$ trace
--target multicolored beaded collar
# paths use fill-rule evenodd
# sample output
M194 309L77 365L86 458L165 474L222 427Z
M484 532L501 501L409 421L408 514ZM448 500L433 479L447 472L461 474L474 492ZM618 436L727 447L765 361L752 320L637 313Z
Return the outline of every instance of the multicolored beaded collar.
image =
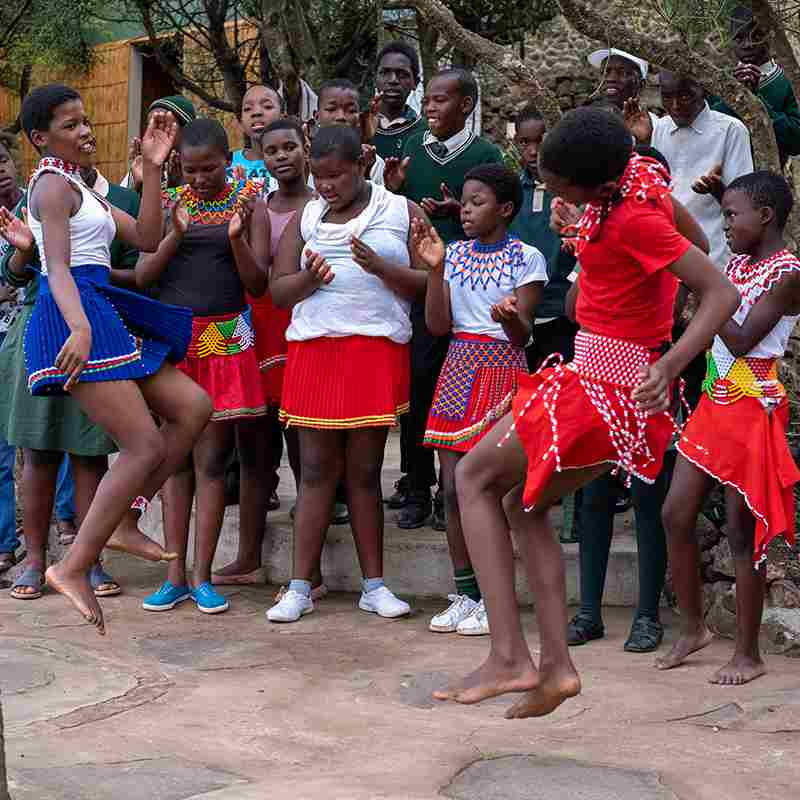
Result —
M727 275L739 292L741 297L741 305L749 309L753 306L760 296L771 289L773 285L789 272L800 271L800 262L796 256L789 251L785 249L759 261L753 261L750 256L744 254L733 257L726 268Z
M79 164L52 157L42 157L39 161L29 180L32 181L40 174L46 171L57 170L64 173L75 180L83 182L80 172L81 168Z
M501 241L493 244L482 244L476 240L464 240L455 242L449 245L447 253L447 260L450 271L448 281L455 283L459 281L461 286L469 285L470 289L474 290L480 286L485 290L492 283L499 287L503 278L513 278L516 269L522 260L523 253L521 241L512 237L507 237Z
M252 181L239 180L233 183L227 184L225 190L218 196L210 200L202 200L187 184L165 191L170 204L182 202L188 211L193 224L210 225L226 224L246 201L257 198L260 192L260 187Z
M619 182L617 190L612 198L604 203L592 202L587 205L580 220L574 225L568 226L562 230L562 236L568 237L564 247L579 256L585 245L596 237L603 222L608 216L613 206L620 204L626 197L631 197L638 203L659 199L670 193L671 179L667 169L658 161L648 157L632 155Z

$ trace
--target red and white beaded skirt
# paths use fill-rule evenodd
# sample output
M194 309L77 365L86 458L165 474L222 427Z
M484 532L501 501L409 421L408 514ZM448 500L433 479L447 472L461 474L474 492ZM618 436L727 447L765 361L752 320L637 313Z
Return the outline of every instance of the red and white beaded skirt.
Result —
M756 566L766 559L769 545L774 538L782 535L792 546L795 541L795 507L793 487L800 479L800 472L790 452L786 436L789 419L789 404L785 398L769 412L756 397L743 397L733 403L717 403L704 394L686 425L678 444L680 454L710 476L740 492L755 519L754 559Z
M609 463L649 483L653 483L661 469L664 453L677 426L668 412L647 415L637 408L631 397L632 390L641 382L640 369L656 361L661 354L636 344L608 337L580 332L576 335L574 360L565 365L556 361L555 366L544 366L534 374L520 376L519 388L512 405L514 428L529 458L523 501L526 509L532 509L555 472Z

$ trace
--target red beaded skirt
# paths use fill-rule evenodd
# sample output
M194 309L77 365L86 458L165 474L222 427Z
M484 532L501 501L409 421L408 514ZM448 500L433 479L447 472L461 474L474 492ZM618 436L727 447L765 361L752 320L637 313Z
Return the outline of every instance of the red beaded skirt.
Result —
M519 376L528 373L524 350L507 342L484 335L462 334L455 335L451 342L439 377L424 436L424 444L429 447L464 452L470 451L509 410L518 385Z
M291 310L279 309L273 305L270 294L267 292L261 297L256 298L248 296L252 314L252 322L255 338L255 350L258 366L261 373L266 403L270 406L280 406L281 397L288 347L285 335L291 318Z
M782 535L792 546L795 541L795 507L793 487L800 479L800 473L789 449L786 435L789 419L789 404L785 398L769 412L756 397L744 397L732 403L716 403L704 394L688 422L678 443L680 454L710 476L741 494L755 519L754 561L757 565L766 558L769 545L774 538Z
M262 416L266 413L266 405L253 342L253 335L248 312L244 312L218 316L194 317L192 325L192 339L185 359L178 364L178 368L200 385L210 396L213 406L212 421L220 422Z
M575 343L575 359L567 364L545 365L533 375L521 375L519 389L512 403L515 431L527 453L528 465L523 500L526 509L533 508L554 473L569 469L579 469L606 463L611 464L649 483L653 483L661 469L664 453L677 426L668 412L648 416L638 410L631 398L631 392L641 381L639 369L658 360L660 353L632 343L579 331Z
M410 359L408 346L383 337L347 336L343 337L324 337L298 342L289 342L280 413L280 419L285 425L322 429L346 429L389 426L396 424L400 415L407 413L409 405Z

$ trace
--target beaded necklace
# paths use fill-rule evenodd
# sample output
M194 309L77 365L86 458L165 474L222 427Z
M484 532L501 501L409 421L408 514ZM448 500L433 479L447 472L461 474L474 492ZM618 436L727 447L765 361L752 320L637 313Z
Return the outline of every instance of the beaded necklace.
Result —
M503 278L513 279L515 268L522 262L522 244L517 238L506 237L502 241L491 244L482 244L476 240L463 240L452 243L448 249L448 262L450 269L449 281L460 282L461 286L468 285L473 290L480 286L485 290L493 283L499 287Z
M29 183L34 181L40 174L46 171L58 170L76 181L83 182L80 171L81 168L79 164L52 157L44 157L39 160L36 168L31 175Z
M611 199L604 202L592 202L588 204L578 222L562 229L562 236L570 237L564 243L565 248L579 255L587 243L596 238L602 225L614 206L619 204L628 197L632 197L636 202L642 204L649 200L660 199L670 193L671 180L668 172L660 162L648 157L632 155Z
M240 180L226 185L222 193L209 200L202 200L187 184L166 191L168 199L173 203L182 202L187 209L193 224L210 225L216 225L228 223L246 201L256 198L260 192L259 186L251 181Z
M786 273L800 270L800 262L792 253L785 249L759 261L753 261L750 256L746 255L735 256L729 263L726 271L728 276L741 295L741 306L749 310L763 293L769 291L775 283Z

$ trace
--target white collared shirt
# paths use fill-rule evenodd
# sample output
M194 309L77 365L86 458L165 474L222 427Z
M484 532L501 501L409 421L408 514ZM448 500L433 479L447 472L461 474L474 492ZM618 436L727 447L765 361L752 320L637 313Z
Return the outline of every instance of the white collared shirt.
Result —
M462 130L446 140L440 140L428 130L423 137L423 145L427 148L435 142L439 142L447 148L448 153L446 157L442 159L428 151L432 158L440 163L445 163L466 149L476 137L473 131L467 125Z
M690 211L702 228L710 243L710 257L720 270L724 269L731 257L724 234L720 203L711 194L699 195L692 190L692 184L700 177L708 173L718 164L722 164L722 181L725 187L738 177L754 170L749 133L745 125L737 119L712 110L706 105L690 126L678 127L669 115L655 122L651 145L660 151L668 161L673 181L673 196Z

